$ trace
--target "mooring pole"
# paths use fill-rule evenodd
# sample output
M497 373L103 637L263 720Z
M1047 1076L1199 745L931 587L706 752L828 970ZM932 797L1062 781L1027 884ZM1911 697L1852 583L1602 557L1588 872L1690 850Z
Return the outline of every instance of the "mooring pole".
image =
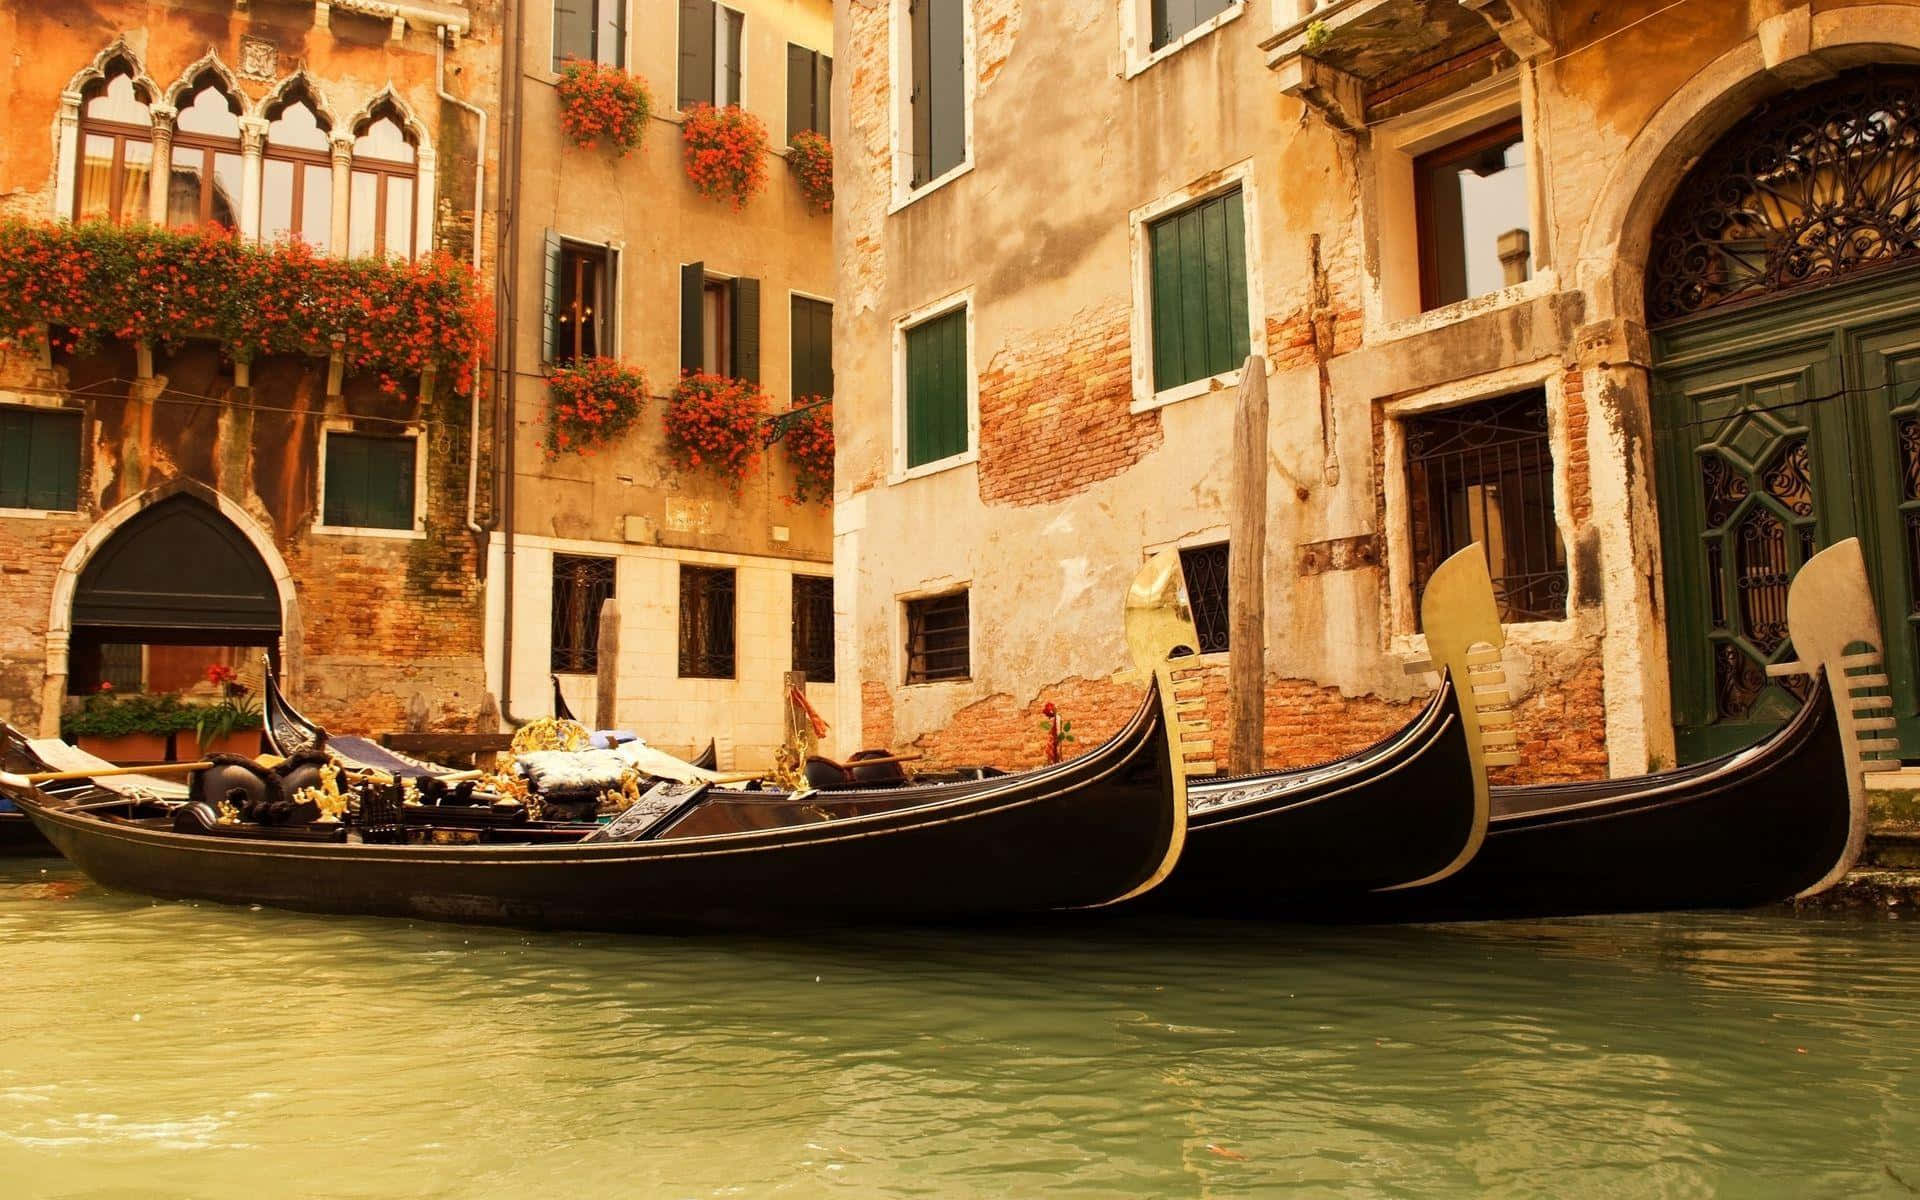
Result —
M1228 770L1236 775L1262 770L1264 722L1264 569L1267 507L1268 409L1265 363L1259 356L1249 356L1243 367L1237 395L1233 433L1230 490L1228 598L1229 610L1228 649Z
M602 602L598 624L595 729L613 729L618 727L617 714L620 628L620 618L616 600L610 597Z

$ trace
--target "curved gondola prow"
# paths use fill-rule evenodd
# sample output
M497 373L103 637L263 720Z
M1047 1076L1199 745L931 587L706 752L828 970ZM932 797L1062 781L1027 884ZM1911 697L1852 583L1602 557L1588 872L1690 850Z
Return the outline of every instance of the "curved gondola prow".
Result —
M1163 860L1150 876L1130 891L1094 908L1120 903L1150 892L1171 874L1184 847L1188 820L1188 774L1214 772L1199 669L1182 665L1183 659L1197 654L1201 642L1184 589L1180 557L1174 549L1157 554L1140 569L1128 591L1124 605L1125 640L1134 669L1116 678L1148 682L1160 706L1163 734L1169 741L1169 762L1173 794L1172 831Z
M1508 688L1501 652L1505 639L1485 550L1475 541L1444 560L1429 577L1421 599L1421 626L1428 642L1429 659L1407 664L1408 673L1440 672L1443 683L1450 675L1459 693L1459 708L1472 768L1475 803L1472 829L1456 857L1433 874L1385 890L1396 890L1436 883L1458 872L1480 851L1491 817L1491 788L1487 770L1492 766L1513 765L1519 761Z
M1865 775L1898 768L1899 747L1884 657L1884 638L1858 538L1846 538L1810 557L1791 581L1787 602L1788 632L1798 660L1768 665L1769 676L1825 674L1845 753L1849 801L1849 834L1843 853L1823 877L1794 898L1814 896L1835 884L1854 867L1863 851L1869 823Z
M290 758L298 754L324 751L328 736L326 730L294 709L280 690L271 661L263 655L262 705L263 729L269 749L277 756Z
M552 683L553 709L553 715L557 720L577 721L564 695L558 675L555 673L550 676Z
M711 738L700 754L690 760L690 765L707 771L718 771L718 765L717 740Z

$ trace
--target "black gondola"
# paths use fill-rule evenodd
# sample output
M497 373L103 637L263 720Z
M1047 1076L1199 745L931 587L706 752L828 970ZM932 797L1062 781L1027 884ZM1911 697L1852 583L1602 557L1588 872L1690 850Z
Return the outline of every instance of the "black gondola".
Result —
M995 781L994 785L901 808L883 803L839 817L713 836L675 835L686 805L677 805L629 842L594 836L573 844L429 845L238 838L174 830L172 822L132 820L76 807L6 776L0 784L69 859L103 885L160 896L262 904L301 910L613 930L817 919L889 920L957 917L1101 905L1143 893L1166 877L1184 844L1187 799L1171 650L1196 640L1178 596L1178 559L1164 554L1146 566L1127 599L1129 642L1152 677L1144 703L1123 729L1101 746L1066 763Z
M1794 719L1758 744L1730 755L1660 774L1584 783L1495 788L1488 836L1477 857L1455 876L1428 886L1372 897L1342 915L1365 918L1460 919L1747 906L1813 895L1837 882L1858 861L1867 829L1864 774L1897 766L1895 740L1860 735L1892 729L1891 704L1881 666L1881 635L1858 542L1849 538L1810 558L1793 580L1788 601L1790 636L1800 660L1773 669L1775 674L1804 674L1813 678L1808 696Z

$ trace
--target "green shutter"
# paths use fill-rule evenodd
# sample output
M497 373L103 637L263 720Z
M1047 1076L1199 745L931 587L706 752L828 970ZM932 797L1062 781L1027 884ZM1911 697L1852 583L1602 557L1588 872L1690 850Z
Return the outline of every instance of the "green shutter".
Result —
M968 449L966 355L966 311L964 307L906 331L906 380L907 464L910 468L958 455Z
M326 525L347 528L411 529L414 525L415 469L416 448L414 439L334 433L328 435L323 521Z
M0 507L68 511L77 509L79 464L82 418L76 411L7 407L0 410Z
M551 227L544 232L544 278L542 311L544 323L543 348L543 361L551 363L556 360L559 350L557 329L562 275L562 238Z
M832 304L796 295L792 299L790 328L792 369L791 392L796 403L807 397L831 398L833 390L832 351Z
M813 93L813 52L790 42L787 46L787 142L790 146L797 133L812 128L810 107Z
M730 289L732 305L732 373L735 378L758 382L760 378L760 285L756 278L739 278L734 280Z
M715 8L714 0L679 0L679 62L678 107L684 111L696 103L714 103L715 48L714 31Z
M813 114L813 129L831 139L831 88L833 61L829 55L815 55Z
M703 308L705 273L704 262L694 262L681 266L681 295L680 364L683 373L701 371L704 359L704 315Z
M1155 390L1163 390L1229 371L1242 364L1249 352L1248 309L1243 206L1240 190L1236 189L1155 222L1149 229L1154 380Z

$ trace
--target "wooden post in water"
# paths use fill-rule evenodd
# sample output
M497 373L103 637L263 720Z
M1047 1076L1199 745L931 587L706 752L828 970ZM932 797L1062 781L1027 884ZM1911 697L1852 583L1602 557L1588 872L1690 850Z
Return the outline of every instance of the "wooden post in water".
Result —
M1264 722L1264 569L1266 529L1268 401L1264 360L1250 355L1243 367L1235 408L1229 502L1229 519L1228 770L1237 775L1262 770Z
M620 618L616 600L610 597L602 602L598 627L596 699L594 720L596 729L612 729L617 727L617 714L620 626Z

